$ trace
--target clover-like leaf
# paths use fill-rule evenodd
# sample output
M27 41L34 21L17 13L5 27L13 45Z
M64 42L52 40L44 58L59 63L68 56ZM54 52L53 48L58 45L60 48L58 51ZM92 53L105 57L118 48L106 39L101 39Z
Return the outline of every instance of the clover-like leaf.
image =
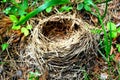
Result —
M13 24L12 29L15 30L19 30L21 26L20 25L16 26L17 25Z
M21 29L22 34L23 32L25 36L28 36L29 34L29 30L27 28L23 27Z
M46 7L46 12L49 13L52 11L52 7L48 7L47 9Z
M82 4L84 3L81 3L77 5L77 10L82 10L84 5Z
M74 8L71 6L62 6L59 11L62 12L64 11L68 12Z
M116 30L116 25L112 22L108 22L107 25L108 30L116 31L117 29Z
M11 21L15 23L19 21L18 20L16 16L15 15L11 15L9 16Z
M89 5L84 5L84 9L87 11L91 11L91 9Z
M9 14L11 9L11 7L7 7L7 8L2 11L6 14Z
M88 5L94 4L93 3L93 1L91 0L84 0L84 3Z
M112 31L111 34L111 38L116 38L117 36L117 32L116 31Z
M29 30L33 29L32 28L32 25L28 25L25 27Z
M116 46L118 50L119 53L120 51L120 44L117 44Z

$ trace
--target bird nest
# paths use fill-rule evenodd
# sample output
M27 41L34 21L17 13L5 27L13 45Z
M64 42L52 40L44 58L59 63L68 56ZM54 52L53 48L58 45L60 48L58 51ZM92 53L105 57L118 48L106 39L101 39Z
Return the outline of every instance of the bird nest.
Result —
M25 52L20 56L29 64L31 64L37 66L41 73L41 77L43 75L47 75L46 79L47 78L49 78L49 80L71 80L78 79L82 76L80 68L84 66L82 65L87 65L90 61L90 60L94 58L96 53L97 47L97 42L95 37L96 37L95 35L91 34L89 27L89 25L84 22L79 18L77 18L73 15L68 15L56 14L58 15L53 15L47 18L43 19L34 19L30 22L34 27L32 32L31 35L29 43L26 47Z

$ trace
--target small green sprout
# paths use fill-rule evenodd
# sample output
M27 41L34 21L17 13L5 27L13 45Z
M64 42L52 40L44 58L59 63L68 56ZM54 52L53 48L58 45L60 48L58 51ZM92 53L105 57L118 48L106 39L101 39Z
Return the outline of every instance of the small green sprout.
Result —
M4 51L8 48L9 44L7 43L5 43L1 45L2 51Z
M77 6L77 10L80 10L85 9L87 11L91 11L91 6L93 3L93 1L91 0L84 0L83 2L78 4Z

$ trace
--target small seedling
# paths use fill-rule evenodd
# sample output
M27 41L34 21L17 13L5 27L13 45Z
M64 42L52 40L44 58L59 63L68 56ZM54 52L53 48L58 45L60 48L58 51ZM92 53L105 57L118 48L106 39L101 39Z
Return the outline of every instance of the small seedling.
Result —
M93 4L93 1L91 0L84 0L83 2L78 4L77 6L77 10L80 10L85 9L87 11L91 11L91 4Z
M120 28L117 28L115 24L112 22L108 22L107 25L109 31L110 29L109 35L111 35L111 38L117 38L117 37L120 32ZM120 44L116 44L116 48L118 49L118 52L120 52Z
M64 12L71 12L69 11L73 9L73 7L71 6L62 6L59 11L62 12L66 11Z
M27 14L26 10L28 9L28 0L24 0L20 2L22 3L17 3L16 0L11 0L8 2L12 3L12 5L8 7L4 10L3 11L5 14L10 15L14 15L21 16ZM4 0L2 1L6 2L8 1Z
M53 7L48 7L47 9L46 7L46 12L49 13L51 12Z
M114 23L110 22L108 22L107 25L108 30L111 32L111 36L112 38L116 38L117 37L117 33L120 32L116 27L116 25ZM109 32L109 34L110 34L110 33Z
M40 76L39 72L35 71L37 72L30 72L29 75L29 80L39 80L39 76Z
M32 28L32 26L30 25L25 26L27 27L21 27L20 25L16 26L16 23L25 17L26 16L21 16L19 20L17 18L15 15L11 15L9 16L11 20L13 23L12 29L15 30L21 30L22 34L23 32L25 36L28 36L29 34L29 30L33 29Z
M7 2L7 0L2 0L2 2Z
M1 45L2 51L4 51L8 48L9 44L7 43L5 43Z
M116 48L118 49L118 52L120 52L120 44L116 44Z
M27 27L22 27L21 30L22 34L23 32L25 36L28 36L29 34L29 30L33 29L32 28L32 26L30 25L25 26Z

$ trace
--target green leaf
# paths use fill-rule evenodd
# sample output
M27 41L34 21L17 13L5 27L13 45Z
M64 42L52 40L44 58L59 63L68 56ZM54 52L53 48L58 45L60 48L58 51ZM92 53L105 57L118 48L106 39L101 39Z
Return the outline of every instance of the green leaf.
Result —
M59 11L61 12L65 11L68 12L74 8L70 6L62 6Z
M116 46L118 50L119 53L120 51L120 44L117 44Z
M18 20L16 16L15 15L11 15L9 16L11 21L15 23L19 21Z
M11 9L11 7L8 7L4 10L2 11L6 14L9 14Z
M108 22L107 25L108 30L116 31L116 25L114 23L110 22Z
M120 52L120 47L118 47L118 52Z
M2 0L2 2L7 2L7 0Z
M116 31L112 31L111 34L111 38L116 38L117 36L117 32Z
M6 50L8 48L9 44L7 43L5 43L1 45L2 49L2 51Z
M53 6L57 5L66 4L70 2L69 0L51 0L47 2L37 8L31 12L26 15L25 18L24 18L17 23L16 25L19 25L25 22L32 17L36 15L40 12L41 12L47 8Z
M23 15L27 14L28 13L23 10L19 9L18 10L18 15L22 16Z
M21 26L20 25L16 26L17 25L13 24L12 29L15 30L19 30Z
M91 11L91 9L89 5L84 5L84 9L87 11Z
M48 7L47 9L46 7L46 12L49 13L52 11L52 7Z
M23 6L21 6L23 10L26 10L28 7L28 0L23 0L22 5Z
M35 72L29 72L29 80L39 80L39 78L38 78L40 74L41 73Z
M28 36L29 34L29 30L27 28L23 27L21 29L22 34L23 32L25 36Z
M84 3L81 3L77 5L77 10L82 10L84 5L82 4Z
M29 30L33 29L32 28L32 25L28 25L25 27Z
M117 32L120 33L120 26L118 29L117 27Z
M25 16L23 15L21 16L20 17L19 21L25 18Z
M115 55L113 54L111 55L110 56L110 61L113 61L115 57Z
M84 3L88 5L94 4L93 3L93 1L91 0L84 0Z

